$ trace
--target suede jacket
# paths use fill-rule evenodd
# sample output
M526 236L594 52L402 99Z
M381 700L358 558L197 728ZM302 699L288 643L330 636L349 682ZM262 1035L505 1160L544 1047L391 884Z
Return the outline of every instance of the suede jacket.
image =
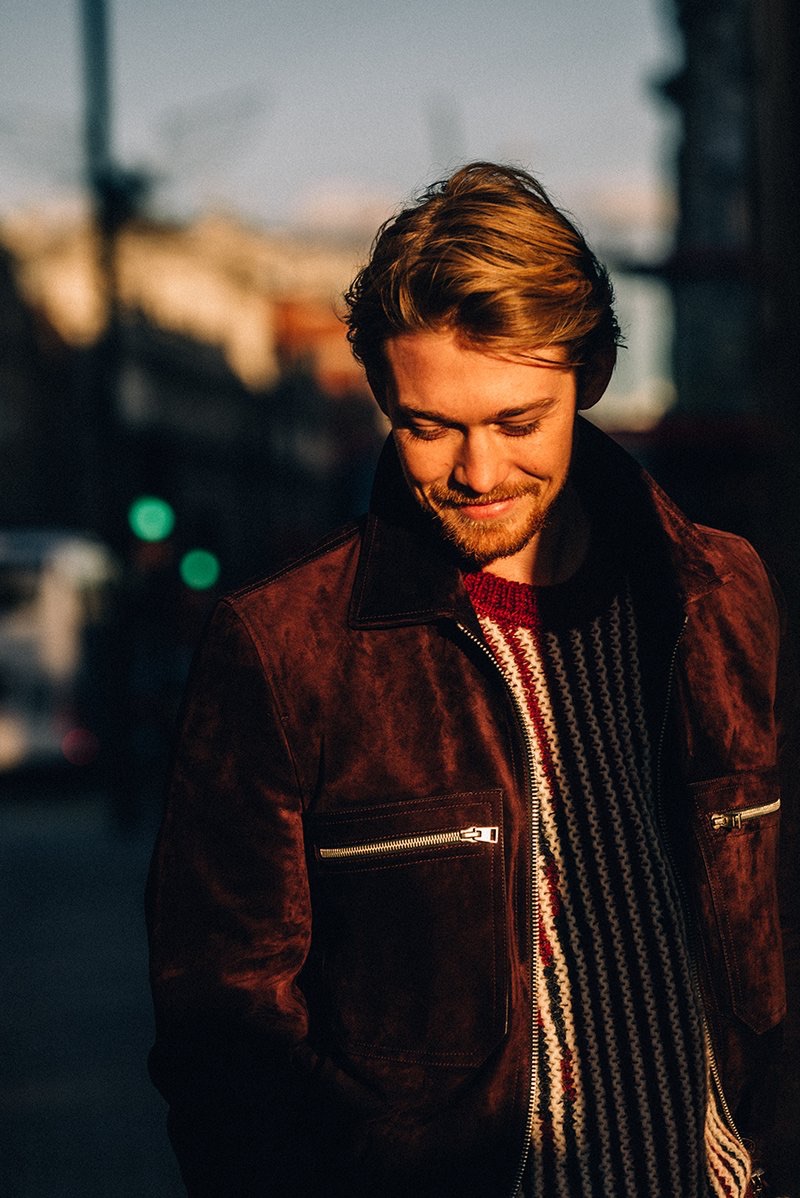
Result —
M151 870L147 902L157 1031L150 1072L170 1105L169 1130L190 1195L220 1198L401 1198L511 1198L520 1190L530 1138L532 1079L532 848L529 751L507 685L484 645L456 563L411 499L390 442L379 467L371 514L289 567L219 603L193 666L166 811ZM739 538L690 524L622 450L581 420L573 473L590 514L613 530L640 603L651 611L663 637L657 686L664 715L658 745L659 809L696 934L697 969L720 1088L741 1133L759 1143L766 1135L786 1001L776 878L780 796L776 769L779 614L765 570L752 548Z

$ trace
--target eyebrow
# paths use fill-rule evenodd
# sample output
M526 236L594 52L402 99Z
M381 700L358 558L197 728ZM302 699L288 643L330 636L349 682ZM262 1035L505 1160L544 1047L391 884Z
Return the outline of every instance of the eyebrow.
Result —
M493 413L480 423L484 425L489 425L499 423L522 416L535 417L543 415L558 402L554 396L526 404L506 407ZM463 423L433 409L422 409L404 405L398 405L397 415L405 419L415 419L433 422L455 427Z

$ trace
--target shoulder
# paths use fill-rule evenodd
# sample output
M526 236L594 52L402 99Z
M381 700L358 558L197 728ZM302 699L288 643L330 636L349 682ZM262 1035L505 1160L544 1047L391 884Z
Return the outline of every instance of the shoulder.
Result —
M345 623L363 535L363 520L338 528L301 555L283 564L266 576L251 581L222 598L216 608L211 623L235 624L254 642L262 644L267 637L301 635L316 628L339 626Z
M364 519L353 521L327 534L324 538L296 557L290 559L265 576L250 581L225 596L223 601L236 606L264 592L283 586L301 585L305 578L321 571L341 569L346 563L353 549L358 550L362 541Z
M737 534L695 523L694 527L701 538L705 540L711 552L720 563L728 575L763 592L764 596L774 596L776 589L775 581L763 560L752 544L745 538Z
M701 537L705 539L716 552L721 555L732 565L737 564L743 568L748 568L765 574L765 566L757 551L751 543L741 535L728 531L715 528L696 522L693 527Z
M760 628L764 651L769 644L784 642L787 632L787 613L785 600L778 582L753 545L743 537L733 533L700 525L693 525L698 535L705 543L723 584L715 594L722 607L737 624Z

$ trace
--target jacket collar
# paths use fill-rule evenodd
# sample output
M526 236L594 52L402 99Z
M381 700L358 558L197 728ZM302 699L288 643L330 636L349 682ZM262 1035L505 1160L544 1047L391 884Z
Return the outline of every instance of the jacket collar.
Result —
M350 604L350 622L355 628L424 623L445 618L473 621L472 610L461 579L456 554L439 535L434 519L421 510L413 498L402 471L391 435L384 446L378 465Z
M457 555L439 535L435 520L420 509L409 491L390 435L379 460L350 605L350 624L359 628L389 627L450 619L475 627L475 618L461 578ZM657 484L618 444L581 417L577 423L573 478L591 514L605 522L623 557L655 593L665 585L683 607L723 584L729 576L723 559L704 529L690 522Z

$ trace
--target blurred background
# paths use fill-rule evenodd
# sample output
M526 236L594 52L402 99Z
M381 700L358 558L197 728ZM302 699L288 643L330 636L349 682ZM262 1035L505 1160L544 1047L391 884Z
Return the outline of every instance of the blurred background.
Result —
M193 645L214 599L363 509L385 427L348 349L339 317L342 292L366 254L378 224L427 184L467 159L488 158L527 167L572 214L611 269L628 347L595 419L637 455L694 518L749 535L777 574L794 614L800 603L800 429L795 376L800 355L800 83L800 29L793 0L503 0L447 4L438 0L228 1L190 0L0 0L0 786L0 872L4 909L0 1017L0 1193L11 1198L159 1198L182 1193L163 1130L163 1108L144 1071L151 1034L141 899L173 723ZM800 1174L794 1142L786 1178Z

